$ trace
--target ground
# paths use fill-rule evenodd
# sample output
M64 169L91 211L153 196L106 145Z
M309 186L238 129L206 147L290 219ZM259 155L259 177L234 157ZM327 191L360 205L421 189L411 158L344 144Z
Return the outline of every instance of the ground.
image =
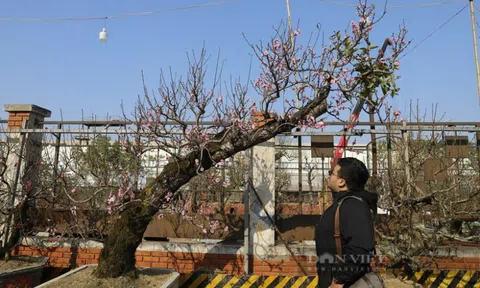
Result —
M80 288L119 288L142 287L150 288L153 287L161 287L165 281L171 277L171 274L167 274L153 270L145 269L139 270L139 278L134 280L126 277L121 277L110 279L99 279L93 276L94 267L89 267L71 275L70 275L46 287L49 288L59 287Z

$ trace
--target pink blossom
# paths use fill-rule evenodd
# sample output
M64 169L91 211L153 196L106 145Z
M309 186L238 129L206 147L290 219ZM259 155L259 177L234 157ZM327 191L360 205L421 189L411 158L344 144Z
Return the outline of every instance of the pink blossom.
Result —
M280 44L278 40L276 38L273 42L273 46L274 50L279 50L280 48Z
M207 230L205 228L201 231L205 234L207 234Z
M123 188L123 187L120 186L118 189L118 196L119 198L123 198L125 192Z
M76 206L72 206L70 209L70 210L72 214L72 215L76 217L77 216L76 209L77 209Z
M71 191L71 193L75 193L76 192L76 188L73 188Z
M264 57L268 56L269 53L268 50L266 50L263 52L263 56L266 56Z
M223 169L225 165L225 161L223 159L214 166L218 169Z
M395 111L394 111L393 115L396 117L400 116L401 112L397 110Z
M324 121L320 121L314 124L316 125L314 127L317 129L321 129L325 127Z
M299 36L301 32L300 29L296 29L298 30L295 30L294 35L295 36Z
M223 184L223 187L227 188L230 184L230 180L228 179L226 179Z
M336 60L335 58L331 60L329 66L330 64L331 69L332 68L337 64L337 58Z
M168 192L165 198L167 202L171 202L170 201L173 197L173 193L172 192Z
M28 180L25 185L24 188L25 191L27 192L31 190L32 186L32 181L30 180Z
M351 21L352 31L353 34L355 35L359 35L360 33L360 29L358 25L355 21Z

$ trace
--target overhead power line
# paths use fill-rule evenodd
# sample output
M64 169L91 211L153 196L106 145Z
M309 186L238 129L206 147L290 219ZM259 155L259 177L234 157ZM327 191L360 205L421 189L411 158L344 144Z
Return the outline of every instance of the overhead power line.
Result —
M445 26L457 16L470 5L468 4L467 4L448 19L436 29L432 32L429 34L413 47L406 52L400 59L403 58L417 48L431 37Z
M442 5L454 3L457 3L463 0L444 0L446 1L442 1L423 3L408 4L400 5L387 5L386 8L390 8L394 9L399 8L405 8L424 7L428 7ZM348 7L356 7L359 5L357 4L349 3L333 0L319 0L322 2L326 2L337 5Z
M225 1L205 3L206 4L201 4L174 8L157 10L140 12L125 13L121 14L106 16L73 17L53 18L0 18L0 22L57 22L80 21L98 20L115 19L132 17L145 16L150 15L177 11L194 9L215 6L227 4L235 2L243 1L245 0L225 0Z

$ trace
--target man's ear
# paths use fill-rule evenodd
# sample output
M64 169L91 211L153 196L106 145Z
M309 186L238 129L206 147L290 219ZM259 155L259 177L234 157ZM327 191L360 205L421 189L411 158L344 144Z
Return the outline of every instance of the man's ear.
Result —
M338 181L339 187L343 187L342 188L346 186L346 181L342 178L338 178L339 183Z

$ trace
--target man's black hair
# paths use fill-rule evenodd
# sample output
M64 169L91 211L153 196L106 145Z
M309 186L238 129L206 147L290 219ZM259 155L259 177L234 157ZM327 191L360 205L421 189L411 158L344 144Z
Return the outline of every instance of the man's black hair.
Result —
M364 163L356 158L346 157L348 158L342 158L338 160L336 164L340 166L339 176L345 180L349 190L353 191L354 190L363 190L369 178L369 172Z

